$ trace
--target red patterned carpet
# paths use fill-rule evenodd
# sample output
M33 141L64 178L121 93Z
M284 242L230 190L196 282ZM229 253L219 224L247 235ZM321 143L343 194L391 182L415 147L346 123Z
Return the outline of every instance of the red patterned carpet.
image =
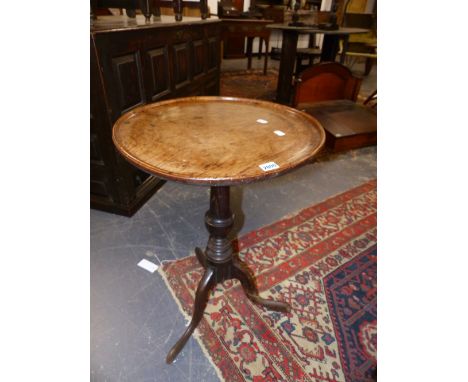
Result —
M279 381L303 382L308 381L375 381L377 338L376 328L377 270L376 233L377 211L376 180L357 187L268 226L243 236L238 242L239 256L256 276L257 285L263 297L286 301L292 306L291 314L272 312L253 304L245 296L238 280L230 280L218 285L211 295L203 318L195 333L203 349L224 381L274 382ZM190 317L196 287L202 275L202 269L194 255L174 262L164 264L160 270L185 315Z

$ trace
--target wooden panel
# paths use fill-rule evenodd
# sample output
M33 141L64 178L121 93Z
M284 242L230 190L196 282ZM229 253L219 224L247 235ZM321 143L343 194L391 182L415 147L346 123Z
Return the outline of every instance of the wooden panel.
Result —
M164 181L148 174L131 165L116 152L111 137L112 125L122 113L135 107L149 102L191 95L219 95L219 69L220 65L219 45L220 22L211 20L187 24L183 21L176 25L171 21L167 27L158 22L143 28L117 24L108 30L109 18L103 27L98 19L93 26L91 49L92 62L91 89L91 131L90 135L91 173L91 207L130 216L162 185ZM208 67L212 68L208 74Z
M173 49L174 61L174 78L175 88L178 89L184 86L189 84L190 78L190 72L189 61L190 57L189 53L189 43L185 42L180 44L174 45Z
M141 65L139 52L134 52L134 53L119 57L112 58L112 65L118 91L118 95L120 103L120 111L123 113L134 107L146 103L143 87Z
M90 155L91 163L98 165L103 165L104 163L97 134L91 130L90 135ZM91 125L93 125L93 117L91 117Z
M335 152L354 149L377 144L377 133L371 133L361 134L353 136L340 138L335 137L330 134L330 136L333 138L328 141L328 137L329 133L327 133L327 139L326 144L328 148Z
M105 133L108 126L108 116L106 112L106 104L95 50L94 49L94 42L91 38L90 45L90 80L91 84L90 93L90 187L91 199L97 200L103 203L112 203L115 199L118 191L114 188L112 167L114 150L110 135Z
M199 78L203 74L205 70L204 65L205 61L205 44L202 38L193 42L193 52L194 56L193 63L194 63L193 68L193 78L195 79Z
M263 15L263 18L266 19L272 20L276 23L284 23L285 19L286 6L282 7L274 6L270 6L266 8L261 8L260 11Z
M109 196L109 192L106 186L106 182L102 180L92 180L91 178L90 187L90 191L91 193L96 195L101 196L107 199Z
M113 187L112 177L112 173L108 169L107 165L102 161L93 161L92 159L90 167L90 188L91 196L102 201L107 202L111 202L114 200L116 193Z
M223 58L230 59L241 58L245 57L245 38L237 36L238 37L230 37L224 40L223 47ZM238 12L242 13L244 0L230 0L226 1L222 0L218 3L218 7L226 6L228 8L234 7ZM220 16L224 19L229 19L230 17L241 18L236 12L230 14L233 16L230 16L224 12L221 12ZM250 4L255 6L255 0Z
M336 100L321 102L299 104L298 108L306 112L316 118L323 126L326 132L327 137L326 142L327 147L335 151L358 148L364 146L376 144L377 140L377 115L374 109L360 105L348 100Z
M345 99L355 101L359 92L362 80L361 78L354 76L350 69L339 63L333 62L327 62L314 65L309 67L299 74L295 91L294 103L295 105L306 102L315 102Z
M170 87L171 77L169 67L168 47L165 46L160 48L151 50L147 52L149 59L151 76L152 80L151 95L152 102L164 96L170 92Z
M223 58L227 59L231 59L244 58L245 56L245 38L241 37L231 37L224 40L223 48L224 46L223 54Z
M212 37L208 38L207 47L207 71L210 72L219 69L220 61L220 51L219 53L220 40L219 36L217 37Z

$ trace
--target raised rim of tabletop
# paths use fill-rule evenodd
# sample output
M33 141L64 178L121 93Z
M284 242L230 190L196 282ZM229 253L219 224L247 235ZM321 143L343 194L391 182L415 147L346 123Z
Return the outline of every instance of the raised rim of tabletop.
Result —
M118 151L125 159L141 170L163 179L186 184L212 186L229 186L246 184L264 180L282 175L292 171L312 162L313 160L322 149L325 143L326 135L324 128L316 118L300 110L281 104L262 100L238 97L222 96L191 96L150 103L139 106L127 112L118 118L113 126L112 133L112 140ZM288 111L311 123L318 131L320 136L320 140L315 149L307 156L303 159L284 167L266 172L255 176L247 176L240 178L228 177L208 178L175 176L159 168L140 160L124 149L115 137L115 127L122 121L141 109L166 105L173 103L191 102L196 101L208 102L216 100L259 104L275 109L283 111Z

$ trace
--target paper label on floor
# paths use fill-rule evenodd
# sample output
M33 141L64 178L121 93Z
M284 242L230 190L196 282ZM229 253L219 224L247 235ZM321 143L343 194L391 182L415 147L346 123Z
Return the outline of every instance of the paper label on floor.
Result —
M142 268L152 273L158 269L158 265L154 264L154 263L149 261L145 259L142 259L137 265Z
M277 169L281 166L278 165L274 162L268 162L260 165L259 166L264 172L272 170Z

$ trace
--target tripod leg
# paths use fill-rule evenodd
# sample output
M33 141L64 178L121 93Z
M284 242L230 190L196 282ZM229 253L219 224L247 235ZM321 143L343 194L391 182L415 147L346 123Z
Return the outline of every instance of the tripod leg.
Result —
M290 312L290 305L284 302L276 301L265 299L259 296L258 291L256 287L254 279L252 277L241 263L237 261L233 261L233 277L238 279L240 281L245 293L246 293L247 297L255 303L266 307L267 308L272 310L286 312Z
M195 248L195 253L197 258L199 262L205 269L207 268L206 257L206 256L203 250L198 247Z
M203 316L203 313L206 307L209 292L215 283L215 271L211 268L207 268L203 276L198 285L195 297L192 319L189 325L181 337L171 349L167 355L166 362L169 364L173 362L186 343Z

